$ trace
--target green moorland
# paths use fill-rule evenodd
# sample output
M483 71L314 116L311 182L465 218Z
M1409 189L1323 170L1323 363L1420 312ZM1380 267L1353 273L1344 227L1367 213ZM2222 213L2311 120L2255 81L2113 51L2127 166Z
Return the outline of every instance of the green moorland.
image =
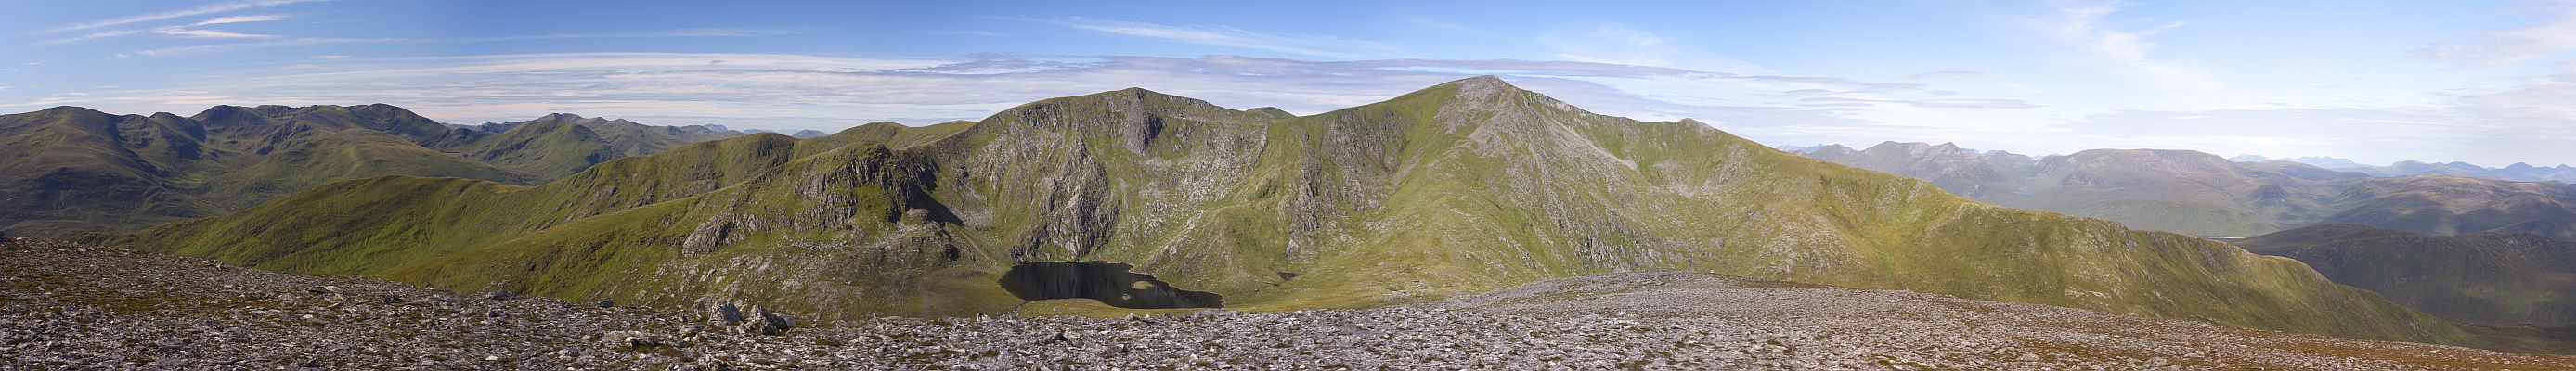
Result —
M2529 234L2480 233L2452 236L2441 236L2337 222L2268 234L2235 242L2252 252L2301 260L2335 282L2371 290L2395 302L2453 322L2492 325L2521 324L2556 324L2576 322L2576 244Z
M90 231L128 231L169 222L223 214L339 181L389 175L469 178L524 185L546 183L608 159L661 151L694 141L740 135L736 132L682 131L676 128L638 125L622 121L537 122L503 134L451 128L397 107L381 104L362 106L257 107L217 106L189 118L169 114L116 115L70 106L0 117L0 214L0 230L23 235L61 236Z
M1953 195L1927 183L1782 153L1694 121L1646 122L1593 114L1489 76L1438 85L1383 102L1306 116L1224 109L1205 102L1134 89L1032 102L977 121L913 128L877 124L806 141L764 134L702 143L664 153L609 161L554 183L524 188L469 179L390 176L344 182L237 213L88 239L289 272L370 275L461 290L506 290L570 299L663 305L742 300L828 320L883 314L998 315L1021 303L994 284L1000 273L1023 261L1102 260L1128 263L1177 287L1223 294L1228 306L1256 310L1381 306L1508 287L1540 279L1632 270L1675 269L2068 306L2346 337L2476 345L2462 329L2358 289L2334 284L2294 260L2252 254L2230 245L2171 233L2129 230L2117 222L1989 205Z

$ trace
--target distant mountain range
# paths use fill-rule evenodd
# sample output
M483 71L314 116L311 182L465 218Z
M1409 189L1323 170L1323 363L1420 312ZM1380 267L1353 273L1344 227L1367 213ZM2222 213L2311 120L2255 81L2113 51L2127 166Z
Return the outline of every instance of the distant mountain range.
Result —
M114 115L79 107L58 107L41 111L0 116L0 199L0 231L21 235L60 236L93 231L128 231L175 221L223 214L338 181L386 175L465 178L512 184L541 184L615 158L658 152L692 142L744 135L702 127L660 127L558 114L529 121L455 129L391 105L360 106L216 106L188 118L172 114Z
M2284 231L2234 242L2254 253L2297 258L2335 282L2371 290L2401 304L2455 322L2481 324L2556 324L2576 322L2576 244L2524 233L2477 233L2452 236L2440 236L2337 222Z
M783 132L761 129L745 129L744 132L748 133L773 132L787 135L797 139L811 139L829 135L829 133L816 130L806 129L798 130L794 132ZM722 127L719 125L709 125L711 126Z
M2576 192L2576 187L2560 182L2520 182L2430 174L2390 177L2329 169L2293 161L2238 162L2201 152L2173 150L2092 150L2034 158L2002 151L1978 152L1943 144L1885 142L1861 151L1837 145L1783 148L1812 158L1922 179L1951 192L2003 206L2036 209L2114 220L2135 228L2161 230L2204 236L2251 236L2322 223L2355 223L2436 235L2488 232L2532 233L2560 240L2576 241Z
M1370 307L1481 292L1544 279L1626 271L1675 269L2055 305L2349 337L2476 345L2478 341L2456 326L2355 288L2335 284L2295 261L2179 234L2131 230L2109 221L2000 207L1953 195L2037 195L2081 206L2080 195L2152 187L2191 188L2133 198L2257 203L2242 218L2333 214L2307 197L2339 194L2310 181L2357 181L2368 176L2298 167L2264 170L2184 153L2114 151L2048 159L1966 153L1951 147L1860 156L1948 181L1926 182L1785 154L1694 121L1646 122L1595 114L1487 76L1443 84L1376 103L1301 117L1266 108L1235 110L1137 88L1031 102L976 120L921 127L877 123L807 140L765 133L697 143L655 154L608 160L556 181L527 187L488 180L391 175L344 180L226 215L82 239L287 272L376 276L458 290L502 290L569 299L670 306L744 301L829 321L885 314L969 316L1007 312L1025 300L995 282L1028 263L1101 261L1099 275L1072 268L1035 279L1082 288L1100 278L1220 299L1224 306L1254 310Z
M2302 163L2332 170L2358 172L2375 176L2392 177L2425 174L2436 174L2487 179L2519 181L2556 181L2576 183L2576 167L2564 164L2548 167L2533 166L2526 163L2516 163L2500 168L2490 168L2463 162L2433 163L2411 160L2400 161L2386 166L2373 166L2357 163L2347 159L2327 157L2302 157L2282 159L2274 159L2251 154L2229 157L2230 161L2245 162L2286 161Z

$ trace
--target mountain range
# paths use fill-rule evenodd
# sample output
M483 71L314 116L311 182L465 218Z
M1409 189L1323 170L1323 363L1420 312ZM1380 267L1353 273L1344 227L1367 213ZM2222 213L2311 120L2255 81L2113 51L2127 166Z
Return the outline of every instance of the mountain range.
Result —
M2323 223L2353 223L2438 235L2484 232L2532 233L2564 241L2576 240L2576 186L2554 181L2522 182L2430 174L2390 177L2329 169L2292 161L2238 162L2207 153L2179 150L2092 150L2034 158L2002 151L1978 152L1943 144L1885 142L1860 151L1832 144L1797 153L1837 163L1923 179L1951 192L1999 205L2110 219L2132 227L2206 236L2252 236Z
M0 116L0 199L0 232L53 237L93 231L128 231L175 221L223 214L338 181L388 175L465 178L512 184L540 184L615 158L658 152L696 141L738 136L743 133L698 127L660 127L558 114L508 125L506 132L449 127L395 106L379 104L360 106L215 106L188 118L172 114L114 115L79 107L59 107L33 112Z
M2329 282L2304 264L2186 235L2132 229L2107 220L2005 208L1952 194L2020 194L2018 172L1978 173L2000 161L1947 157L1921 161L1967 171L1932 183L1786 154L1693 121L1647 122L1594 114L1488 76L1442 84L1385 101L1302 117L1269 108L1233 110L1192 99L1133 89L1031 102L979 120L920 127L875 123L808 140L764 133L687 145L667 152L609 160L535 187L474 178L387 175L337 182L237 212L125 233L88 234L84 240L295 273L369 275L438 287L659 305L746 301L830 320L868 316L1001 314L1025 301L994 282L1023 263L1100 261L1128 282L1222 296L1223 306L1258 310L1371 307L1488 291L1543 279L1628 271L1674 269L2064 306L2358 338L2469 344L2479 342L2457 327L2362 290ZM2247 196L2276 202L2246 209L2247 216L2331 214L2301 201L2330 191L2300 183L2350 177L2307 167L2239 175L2253 180L2155 196L2197 200ZM2141 166L2237 171L2184 154L2111 152L2028 164L2068 190L2173 185L2185 178L2122 178L2106 159L2145 159ZM1076 285L1092 276L1052 277Z
M2458 161L2443 163L2434 163L2412 160L2399 161L2386 166L2365 165L2346 159L2327 157L2304 157L2277 159L2256 155L2240 155L2228 158L2232 161L2247 162L2288 161L2302 163L2333 170L2357 172L2375 176L2390 177L2425 174L2436 174L2496 180L2525 181L2547 181L2576 182L2576 167L2563 164L2547 167L2534 166L2526 163L2515 163L2501 168L2491 168Z

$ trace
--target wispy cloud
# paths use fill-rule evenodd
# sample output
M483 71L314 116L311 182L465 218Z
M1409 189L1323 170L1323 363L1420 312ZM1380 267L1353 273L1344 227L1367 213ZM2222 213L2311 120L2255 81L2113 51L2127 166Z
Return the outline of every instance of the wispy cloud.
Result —
M137 29L130 29L128 30L117 30L91 33L73 37L50 40L38 43L42 45L65 44L104 38L135 34L144 32L147 30Z
M189 29L179 26L166 26L153 29L152 33L189 38L272 38L285 37L278 35L247 34L216 30L196 29Z
M918 123L979 118L1028 101L1138 86L1237 108L1275 106L1297 113L1313 113L1376 102L1434 84L1482 74L1504 75L1516 84L1600 113L1651 120L1698 119L1743 135L1765 138L1817 135L1817 131L1868 128L1854 133L1885 138L1892 126L1852 116L1862 111L1894 109L2011 108L2009 101L1928 100L1905 88L1918 85L1875 83L1844 78L1734 74L1671 68L1564 61L1390 59L1386 60L1324 61L1215 55L1200 58L989 55L962 61L850 59L787 55L609 53L451 57L309 59L172 88L101 92L91 96L56 96L33 102L0 102L0 110L79 103L97 108L144 107L166 110L195 110L211 104L336 104L385 101L448 121L511 120L543 112L584 112L637 117L687 117L689 122L758 127L784 122L849 125L882 119ZM1893 102L1871 107L1808 107L1794 97L1776 98L1776 92L1795 88L1842 92ZM778 121L776 117L837 117L845 120ZM1956 132L1960 129L1904 126L1900 130ZM1705 98L1709 92L1745 92L1742 97Z
M1844 103L1885 103L1902 104L1917 107L1940 108L1967 108L2012 109L2034 108L2041 107L2021 100L2005 99L1930 99L1914 100L1846 98L1838 97L1810 97L1799 100L1803 102L1819 102L1826 106L1851 106Z
M1365 56L1395 54L1399 49L1391 44L1370 41L1346 39L1337 37L1263 33L1245 30L1230 26L1177 26L1138 22L1101 20L1073 17L1049 22L1080 29L1169 40L1189 43L1255 49L1297 54L1341 58L1360 58Z
M1776 71L1729 57L1701 51L1688 46L1692 43L1682 39L1619 23L1607 23L1566 26L1553 29L1538 36L1536 41L1555 51L1552 56L1559 59L1597 63L1684 68L1704 71L1749 74L1781 74Z
M1984 72L1976 71L1939 71L1933 72L1922 73L1899 76L1898 79L1910 80L1942 76L1965 76L1984 75Z
M1672 38L1621 24L1612 24L1562 29L1541 36L1539 41L1560 51L1556 56L1564 59L1587 62L1653 66L1672 66L1673 58L1679 54Z
M354 43L399 43L476 42L559 39L612 38L693 37L734 37L791 34L791 31L774 30L719 28L702 28L652 32L628 33L579 33L450 38L333 38L311 37L261 42L218 44L138 50L129 54L160 57L194 55L237 50L289 46Z
M2561 51L2576 50L2576 4L2556 3L2547 11L2558 17L2553 22L2517 28L2479 31L2458 42L2444 42L2415 52L2419 56L2442 60L2457 61L2477 66L2497 66L2513 64L2547 56Z
M2159 46L2145 38L2186 25L2182 22L2171 22L2143 29L2128 29L2116 26L2108 19L2110 15L2124 9L2126 4L2114 1L2101 2L2078 0L2060 0L2054 4L2056 13L2033 23L2041 32L2082 52L2088 61L2110 67L2116 73L2175 94L2185 94L2218 90L2223 86L2208 69L2196 64L2152 58L2149 53Z
M157 12L93 21L36 31L32 34L49 34L152 21L247 9L269 7L305 2L328 1L326 0L259 0L257 1L241 1L214 3L186 9Z
M288 19L289 16L284 14L270 14L268 15L256 15L234 16L217 17L191 24L191 26L200 26L220 24L245 23L276 21Z

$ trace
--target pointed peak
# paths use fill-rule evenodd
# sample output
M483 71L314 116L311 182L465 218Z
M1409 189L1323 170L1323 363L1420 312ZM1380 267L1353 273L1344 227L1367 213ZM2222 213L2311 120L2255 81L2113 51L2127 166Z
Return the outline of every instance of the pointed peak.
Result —
M577 121L582 120L585 118L576 114L564 113L552 113L547 115L541 116L531 121L544 121L548 120L561 121Z

